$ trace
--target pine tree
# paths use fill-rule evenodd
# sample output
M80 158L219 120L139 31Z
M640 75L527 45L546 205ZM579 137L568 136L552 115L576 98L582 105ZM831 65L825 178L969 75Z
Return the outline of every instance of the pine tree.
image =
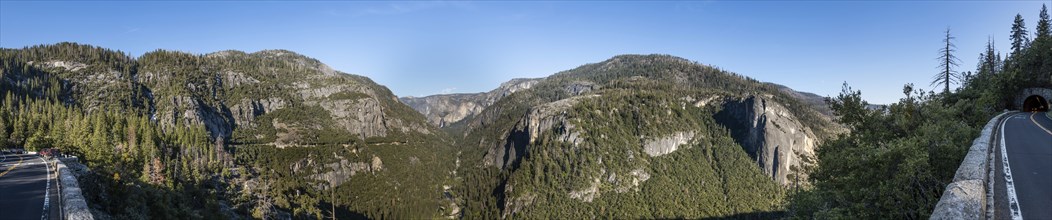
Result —
M995 60L994 72L996 73L1000 73L1004 71L1005 59L1003 59L1000 52L998 52L996 57Z
M1010 56L1014 59L1015 56L1026 47L1029 42L1028 35L1027 31L1025 27L1025 22L1021 15L1017 14L1012 25L1011 36L1010 36L1012 41L1011 45L1012 53Z
M12 126L12 130L8 137L9 143L17 146L24 143L24 139L26 135L25 122L25 118L20 114L16 114L15 120L13 120Z
M111 142L108 135L110 130L108 121L100 113L93 115L94 120L93 125L94 130L92 133L89 146L85 153L88 158L88 161L91 161L105 165L112 164L110 159L113 159L109 154L112 148Z
M14 110L14 106L17 104L14 99L14 95L12 94L10 90L6 92L6 93L3 104L3 110L6 114L10 114Z
M932 86L936 86L940 84L944 84L944 93L949 93L949 87L951 83L959 82L960 75L952 68L959 65L960 60L952 53L956 51L956 46L951 42L956 38L951 35L949 27L945 32L945 37L943 41L945 46L939 50L940 54L938 58L940 61L939 67L942 71L934 76L933 78Z
M992 37L988 39L988 41L985 52L980 54L980 60L978 70L980 75L985 74L995 74L999 71L998 67L1000 62L999 59L999 55L996 54L996 49L994 45L994 41Z
M0 149L8 147L7 143L8 135L6 123L6 119L1 114L0 117Z
M1050 30L1050 18L1047 9L1047 7L1043 4L1039 15L1039 19L1036 30L1036 36L1035 40L1045 38L1052 36L1052 30Z

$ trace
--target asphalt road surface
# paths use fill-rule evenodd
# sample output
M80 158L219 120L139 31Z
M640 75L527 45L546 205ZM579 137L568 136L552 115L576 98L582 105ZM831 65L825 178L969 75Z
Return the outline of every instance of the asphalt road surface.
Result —
M6 154L0 153L0 189L0 219L61 219L60 212L56 178L54 173L48 173L48 165L39 156L28 154Z
M1009 115L1003 122L1001 132L996 141L994 173L995 177L994 194L995 219L1052 219L1052 120L1042 112L1038 113L1023 112Z

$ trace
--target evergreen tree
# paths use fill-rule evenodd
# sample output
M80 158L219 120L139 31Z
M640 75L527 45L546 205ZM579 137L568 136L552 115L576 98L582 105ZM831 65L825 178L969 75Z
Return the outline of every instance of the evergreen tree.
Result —
M28 138L25 145L25 149L29 151L38 151L50 147L50 142L48 137L46 137L46 133L42 130L38 130L32 134L30 138Z
M1052 34L1052 30L1050 30L1050 18L1047 9L1047 7L1043 4L1039 15L1039 19L1036 30L1036 39L1047 38Z
M978 70L980 75L985 74L994 74L998 73L1000 64L999 55L996 51L994 44L993 38L989 38L988 41L985 52L980 54L980 58Z
M23 117L19 117L15 119L17 120L13 120L12 126L12 130L9 136L9 143L13 145L20 145L24 143L24 139L26 135L25 123L26 119ZM16 115L21 115L20 113Z
M949 27L945 30L944 47L939 50L940 56L937 58L941 61L939 67L942 71L934 76L933 78L932 86L936 86L942 84L944 85L944 93L949 93L949 87L951 83L958 82L960 77L958 73L953 68L959 65L960 60L952 53L956 51L956 46L951 42L956 38L951 35Z
M89 162L93 162L108 165L111 158L109 155L111 147L112 146L108 136L109 130L108 123L105 118L97 114L93 116L95 119L90 143L87 148L86 156L88 156Z
M6 119L2 115L2 113L0 113L0 148L6 148L7 146L7 142L8 136Z
M1011 37L1010 35L1012 41L1011 45L1012 53L1010 57L1014 58L1014 57L1026 47L1029 42L1028 35L1027 31L1025 27L1025 22L1021 15L1017 14L1014 20L1011 31Z

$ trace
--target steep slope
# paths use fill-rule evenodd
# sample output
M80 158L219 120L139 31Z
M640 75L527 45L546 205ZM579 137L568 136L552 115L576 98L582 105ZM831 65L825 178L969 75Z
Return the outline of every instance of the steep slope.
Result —
M778 214L785 187L798 179L793 167L803 166L814 145L838 129L798 92L678 58L664 55L624 55L538 79L515 79L488 93L399 98L367 78L338 72L311 58L283 50L253 52L223 51L204 55L158 50L133 59L121 52L79 44L63 43L19 49L2 49L0 143L4 146L53 147L81 157L90 170L80 177L97 214L118 218L162 218L193 219L207 216L273 218L365 217L370 218L433 218L437 217L498 218L519 217L550 218L650 218L743 216L768 217ZM438 127L455 127L457 137L450 137Z
M295 144L305 138L296 138L311 130L323 130L344 131L360 139L386 136L390 133L406 133L413 132L428 134L433 131L412 117L416 115L398 111L405 109L389 91L366 78L338 72L315 60L288 51L278 50L268 50L249 54L236 51L227 51L210 54L200 57L178 52L158 51L145 54L140 58L139 79L149 89L154 101L154 115L164 124L175 124L178 119L188 123L204 123L214 135L230 137L233 129L238 128L255 135L263 133L262 137L238 137L238 141L258 143L274 143L278 145ZM274 121L266 121L269 125L260 125L256 120L259 116L288 108L308 112L327 112L321 128L310 128L301 123ZM290 127L281 131L269 131L278 127Z
M202 55L160 50L132 58L118 51L71 43L3 50L3 79L0 94L17 99L11 103L56 103L89 116L115 112L112 117L144 117L163 134L181 133L185 130L203 129L193 140L173 137L171 143L163 138L152 144L160 147L140 159L123 159L104 156L87 158L144 163L152 158L165 158L158 165L165 179L176 182L195 174L200 187L209 188L229 210L246 216L312 218L332 215L331 208L339 215L374 217L432 217L441 215L443 185L452 169L451 140L421 115L399 101L390 91L367 78L336 71L314 59L285 50L268 50L252 53L225 51ZM134 132L111 134L114 144L137 146ZM72 154L92 156L94 151L78 145L52 144ZM101 177L119 172L90 160L86 163ZM113 212L125 208L107 207L114 216L135 215L134 211ZM122 175L145 175L145 171L121 170ZM165 183L145 182L138 187L151 186L164 188ZM25 137L11 140L13 146L25 144ZM110 191L91 191L102 195L88 198L105 198ZM212 145L216 147L194 148L190 145ZM19 124L10 126L15 130L22 129ZM40 126L42 130L60 126ZM338 190L340 197L329 196Z
M783 185L791 185L792 167L802 166L801 157L813 155L814 144L837 130L829 118L777 87L683 59L664 55L621 55L602 62L586 65L547 77L529 88L506 96L465 121L465 137L457 143L462 149L459 181L464 184L458 191L467 217L504 218L515 216L547 218L664 218L683 217L694 218L728 216L744 213L758 217L768 216L780 209ZM696 205L701 200L708 205Z

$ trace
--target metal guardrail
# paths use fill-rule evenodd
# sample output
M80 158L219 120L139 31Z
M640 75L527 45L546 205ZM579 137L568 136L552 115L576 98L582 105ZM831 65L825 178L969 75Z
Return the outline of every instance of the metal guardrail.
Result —
M946 188L929 219L987 219L988 190L990 181L990 169L993 138L997 127L1004 116L1010 112L1005 112L991 119L982 130L979 137L974 140L966 156L957 170L953 180Z

